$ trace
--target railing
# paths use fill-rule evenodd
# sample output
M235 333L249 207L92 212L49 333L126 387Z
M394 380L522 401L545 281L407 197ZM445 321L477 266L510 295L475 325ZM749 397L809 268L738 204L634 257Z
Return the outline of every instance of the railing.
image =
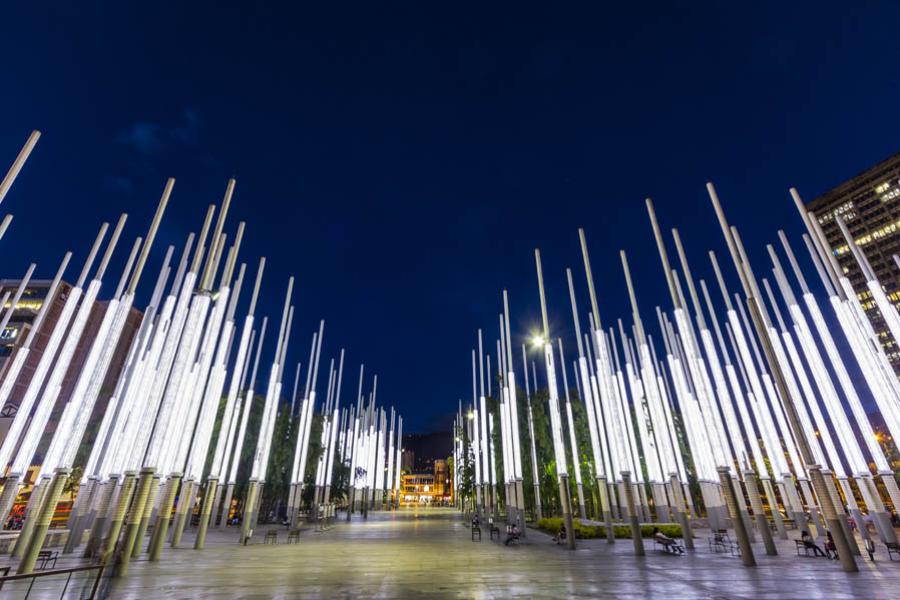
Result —
M0 598L19 598L26 599L31 597L42 598L74 598L94 600L105 596L105 586L101 588L105 565L94 565L61 569L45 570L24 574L8 575L9 567L0 568ZM61 585L61 590L57 592Z

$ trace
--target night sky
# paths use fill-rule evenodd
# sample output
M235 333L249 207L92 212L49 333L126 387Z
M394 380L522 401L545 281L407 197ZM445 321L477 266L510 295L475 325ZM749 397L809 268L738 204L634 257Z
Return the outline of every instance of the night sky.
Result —
M571 322L564 268L574 266L583 313L588 309L576 229L586 227L604 321L629 315L618 249L628 251L644 319L655 333L654 305L670 307L643 200L652 195L664 228L680 227L696 276L711 277L706 250L726 251L703 184L714 180L731 221L740 227L758 271L769 271L763 245L783 226L798 245L801 224L786 189L795 185L808 200L899 150L897 37L900 9L895 3L755 3L743 11L733 3L612 3L583 7L418 3L416 9L367 3L327 3L328 9L302 8L301 3L196 1L152 3L53 2L50 9L8 2L0 19L0 169L4 172L32 128L45 134L0 211L16 217L2 245L4 277L19 277L31 260L38 262L37 276L51 277L65 249L76 253L67 279L74 280L100 223L130 213L127 236L101 297L108 298L131 239L144 233L167 176L178 178L137 305L144 306L167 244L181 248L188 231L197 231L208 203L220 201L228 176L238 179L228 232L242 219L248 222L242 255L252 274L261 253L269 258L259 313L277 318L289 274L297 276L295 323L288 363L306 362L311 335L324 317L326 330L319 394L323 394L328 359L345 345L351 375L362 361L379 376L379 398L405 414L407 431L424 432L446 424L458 398L471 398L470 353L481 325L493 350L503 287L509 288L515 345L540 322L533 249L542 248L553 335L570 335ZM356 391L355 374L345 378L344 402ZM275 348L271 326L268 361Z

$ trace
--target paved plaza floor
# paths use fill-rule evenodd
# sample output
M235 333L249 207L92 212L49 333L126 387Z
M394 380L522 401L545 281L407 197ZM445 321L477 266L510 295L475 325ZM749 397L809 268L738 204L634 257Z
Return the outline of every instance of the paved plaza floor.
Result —
M576 552L554 544L549 536L531 529L520 545L507 547L485 535L483 541L474 543L458 512L448 509L422 509L372 514L366 522L356 516L350 525L341 520L327 532L304 530L299 544L286 544L286 530L279 529L277 545L262 544L262 531L257 531L255 543L244 548L236 543L237 531L211 531L206 550L191 550L192 536L186 534L183 549L166 549L161 562L135 561L128 576L114 580L111 598L420 598L664 598L781 599L900 598L900 561L889 562L882 546L875 562L859 560L860 573L850 575L843 573L837 561L796 557L793 541L780 541L780 557L765 557L760 543L755 545L759 566L745 569L738 558L710 552L704 536L697 539L697 550L682 557L664 554L647 541L647 557L635 558L631 540L620 540L611 545L602 540L580 541Z

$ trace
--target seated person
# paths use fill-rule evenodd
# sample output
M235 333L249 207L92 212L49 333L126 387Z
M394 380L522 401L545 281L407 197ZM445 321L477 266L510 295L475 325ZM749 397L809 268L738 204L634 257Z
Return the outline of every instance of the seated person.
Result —
M516 524L513 524L508 531L508 535L504 543L507 547L511 542L519 539L520 533L518 529Z
M480 518L476 515L472 520L472 526L475 527L480 527Z
M826 557L826 555L819 546L815 544L814 540L810 534L807 530L803 530L801 534L801 540L804 545L808 549L812 549L814 553L814 557Z
M566 539L567 535L567 531L565 525L566 524L562 524L555 540L557 543L561 543L561 541Z
M835 544L834 540L830 531L826 532L827 538L825 544L825 553L828 558L837 559L837 553Z
M676 550L680 552L681 549L674 539L664 534L658 527L654 527L653 532L653 537L655 541L661 544L668 549L669 548Z

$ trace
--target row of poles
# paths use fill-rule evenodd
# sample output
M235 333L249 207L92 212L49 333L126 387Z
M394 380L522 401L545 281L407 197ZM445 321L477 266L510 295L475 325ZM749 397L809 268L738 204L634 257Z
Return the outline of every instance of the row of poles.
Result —
M573 506L569 483L569 464L574 466L580 516L586 517L581 457L586 457L587 482L595 487L609 543L614 541L613 520L630 522L636 553L643 554L639 523L655 517L660 522L674 520L682 525L686 547L693 548L689 516L699 513L688 483L688 472L696 479L711 529L734 528L745 565L756 564L751 544L760 535L767 555L778 554L765 509L770 511L778 537L788 538L780 505L794 522L805 527L807 507L818 537L831 532L844 570L856 571L855 557L860 555L848 518L853 517L864 540L871 541L862 513L866 509L882 542L897 543L891 515L882 497L882 486L895 511L900 507L900 488L861 399L866 393L875 399L879 415L895 440L900 437L900 383L845 271L837 264L836 255L850 251L866 279L867 289L895 339L900 339L900 317L840 215L824 215L821 222L808 211L795 188L789 191L807 230L802 241L826 294L836 328L831 327L784 231L777 231L782 253L769 244L770 277L756 277L737 229L729 224L713 184L707 188L741 291L731 294L715 251L708 254L715 283L695 282L678 229L671 231L679 265L673 267L652 200L645 201L671 304L654 307L662 353L642 320L626 253L619 252L631 310L631 323L619 319L615 327L603 328L584 231L578 230L590 305L588 333L583 332L571 268L566 273L578 358L567 365L561 339L551 342L540 250L534 252L543 331L534 341L543 356L553 454L563 516L568 531L573 531ZM474 464L475 508L492 511L497 507L493 426L497 419L509 520L521 524L523 511L521 453L507 294L504 290L497 355L500 386L496 415L486 410L481 329L473 356L473 399L467 420L459 410L456 432L464 428L472 444L465 449L458 435L454 449L457 487L465 460ZM578 449L566 371L570 366L588 423L590 446ZM533 474L539 473L524 345L523 372ZM833 251L821 226L833 218L847 242ZM534 476L535 517L541 518L539 478ZM863 377L853 380L846 365L855 361ZM714 303L710 287L719 289L725 314ZM559 372L563 379L564 397L559 398ZM488 357L488 397L492 376ZM538 386L532 362L533 388ZM475 372L482 374L476 388Z
M6 405L17 382L26 387L17 412L0 447L0 467L7 473L0 496L0 517L6 522L41 442L49 438L12 554L20 557L18 573L31 573L91 422L101 419L67 523L69 535L63 552L74 553L89 530L84 555L107 563L115 557L119 575L127 573L129 560L140 555L147 530L153 528L146 550L151 561L159 560L165 542L176 548L199 502L199 525L194 548L203 549L209 526L226 527L240 467L250 471L241 522L241 542L245 542L256 526L279 412L288 410L294 419L301 369L298 363L291 403L282 403L283 380L294 314L292 276L288 281L265 390L257 387L268 319L257 320L255 312L267 260L260 257L246 313L238 328L237 307L245 283L246 263L237 264L245 225L239 222L230 246L224 229L236 181L229 179L221 206L209 205L199 235L189 234L177 264L172 263L174 247L168 247L144 313L134 310L135 294L176 181L168 179L145 237L134 240L114 292L105 305L97 301L106 272L127 220L123 213L103 247L110 226L104 222L55 321L46 320L73 253L66 252L27 336L10 359L0 381L0 406ZM394 436L394 410L387 430L384 409L375 404L376 377L365 404L362 366L356 406L341 407L344 349L336 366L332 358L325 401L319 404L321 439L310 440L315 415L317 378L325 321L313 336L299 416L287 504L292 526L297 525L312 445L320 445L314 476L313 512L330 503L335 462L351 466L351 485L360 505L386 491L392 494L398 489L402 419ZM0 306L9 305L0 319L0 331L7 325L37 266L31 263L17 289L5 291ZM41 135L34 131L0 185L1 203ZM115 357L124 351L126 358L103 413L93 416ZM249 465L243 465L251 412L260 397L262 402L260 423ZM86 333L89 318L99 305L103 311L97 332ZM38 334L47 339L38 359L29 361ZM60 399L64 380L75 378L69 397ZM79 347L88 348L82 365L72 364ZM0 227L1 238L12 218L7 215ZM129 341L126 330L136 320L136 331ZM56 427L47 427L58 412Z

